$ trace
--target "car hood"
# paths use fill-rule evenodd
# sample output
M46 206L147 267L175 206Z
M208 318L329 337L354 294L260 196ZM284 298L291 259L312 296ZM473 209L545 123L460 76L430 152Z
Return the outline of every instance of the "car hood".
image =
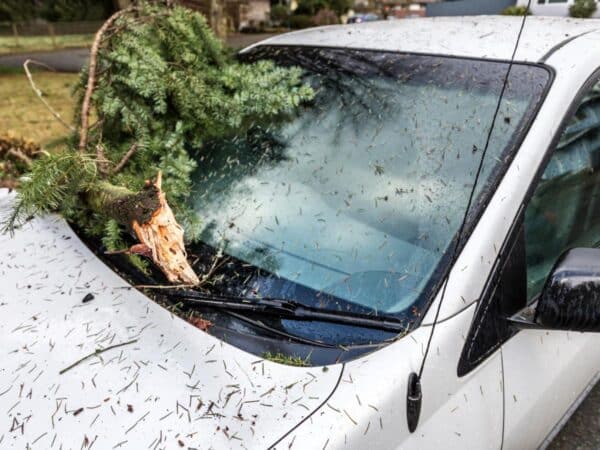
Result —
M95 442L95 448L267 448L322 405L335 389L343 366L301 368L279 365L252 355L217 339L173 315L131 287L98 259L78 238L64 220L55 215L33 219L10 235L0 235L0 418L0 448L86 448ZM0 189L0 212L8 209L14 197ZM99 349L108 350L94 354Z

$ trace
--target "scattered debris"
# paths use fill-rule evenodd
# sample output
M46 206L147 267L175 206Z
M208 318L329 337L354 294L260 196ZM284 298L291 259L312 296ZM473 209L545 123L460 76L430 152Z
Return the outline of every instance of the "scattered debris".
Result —
M214 324L208 320L195 316L197 317L192 317L189 319L189 323L190 323L196 327L203 331L206 331Z
M0 188L6 188L13 189L18 186L18 178L26 172L30 167L33 159L37 157L42 151L40 146L32 141L23 138L19 138L9 134L0 134Z
M276 363L294 366L303 367L309 366L310 363L309 358L310 355L303 359L298 356L290 356L280 353L276 353L266 352L261 356L265 359Z

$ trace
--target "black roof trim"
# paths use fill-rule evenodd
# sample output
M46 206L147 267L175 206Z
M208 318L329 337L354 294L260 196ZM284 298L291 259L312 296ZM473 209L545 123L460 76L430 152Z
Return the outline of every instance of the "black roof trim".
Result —
M544 63L557 51L574 40L580 37L590 33L598 31L598 28L593 30L589 30L576 35L570 37L552 47L547 53L543 55L539 62L540 63Z

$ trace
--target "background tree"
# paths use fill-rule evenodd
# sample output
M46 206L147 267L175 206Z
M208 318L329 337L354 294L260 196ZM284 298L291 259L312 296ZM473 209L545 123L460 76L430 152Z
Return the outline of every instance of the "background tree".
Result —
M102 20L107 18L115 10L115 6L112 0L0 0L0 21L15 22L26 22L36 18L39 18L54 22L59 21L94 20Z
M510 6L506 8L500 13L503 15L512 16L516 16L531 15L531 13L527 7L525 6Z
M324 9L328 7L328 0L300 0L296 9L294 12L295 15L299 15L314 16L320 9Z
M328 8L332 10L336 13L338 17L348 12L348 10L353 6L353 0L328 0Z
M316 24L324 24L339 23L339 17L347 12L352 5L352 0L299 0L298 5L291 19L291 24L292 28L302 28ZM331 12L337 17L334 22ZM325 11L318 17L320 11Z
M52 22L61 21L96 20L101 20L107 18L114 11L114 5L112 0L40 0L37 10L40 17Z
M278 24L286 24L290 14L288 6L283 4L276 4L271 6L270 17L272 21Z
M317 14L313 17L313 23L318 26L327 25L338 24L339 20L338 15L333 11L327 8L319 10Z
M0 3L0 21L15 22L24 22L29 20L35 16L36 10L36 2L33 0L2 0Z

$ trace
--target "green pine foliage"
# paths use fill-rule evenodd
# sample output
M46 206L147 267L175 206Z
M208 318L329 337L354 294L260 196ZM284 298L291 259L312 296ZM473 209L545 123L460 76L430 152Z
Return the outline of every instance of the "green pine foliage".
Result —
M107 251L112 252L121 250L127 247L127 243L122 238L123 230L117 221L110 219L105 222L105 223L102 235L102 242ZM148 273L148 265L147 261L136 255L129 255L128 258L131 264L144 273Z
M305 367L309 366L310 362L310 355L303 359L298 356L292 356L281 353L273 353L267 352L262 355L264 359L277 363L292 366Z
M62 152L45 156L34 161L29 172L20 178L17 202L10 216L6 222L6 228L11 230L23 220L33 215L56 211L61 211L65 217L70 218L76 217L80 210L80 199L77 194L83 191L87 185L96 177L96 164L91 158L72 152Z
M118 19L102 43L98 58L96 87L92 99L97 123L91 125L86 155L78 154L76 148L77 135L72 138L72 151L36 161L31 172L22 181L15 218L55 209L94 235L100 236L110 250L123 244L123 230L112 218L89 212L80 197L101 179L134 191L141 189L146 179L153 179L160 170L163 174L163 187L169 203L186 232L187 240L196 237L199 221L187 203L191 188L190 176L197 164L191 155L202 151L203 144L209 139L242 132L276 118L284 119L293 113L300 104L311 99L315 93L301 81L301 69L276 67L270 60L247 64L239 63L212 33L203 16L187 9L147 3L135 11ZM120 172L101 177L94 159L98 145L103 147L109 170L116 166L134 143L138 149ZM83 69L77 93L81 103L87 81L88 71Z

